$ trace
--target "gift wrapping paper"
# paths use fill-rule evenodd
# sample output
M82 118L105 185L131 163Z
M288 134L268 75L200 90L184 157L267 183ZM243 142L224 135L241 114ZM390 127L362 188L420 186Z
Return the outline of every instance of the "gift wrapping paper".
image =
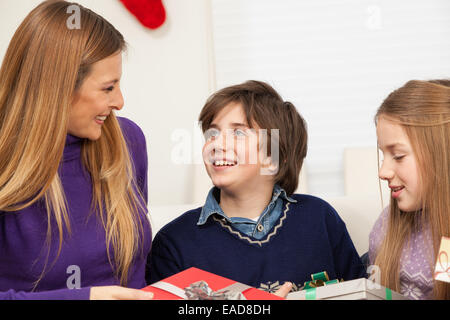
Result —
M175 300L188 299L190 294L197 289L204 287L206 283L213 293L217 295L224 291L238 293L242 293L243 297L248 300L284 300L282 298L272 294L218 275L193 267L164 279L144 288L141 290L152 292L155 300Z

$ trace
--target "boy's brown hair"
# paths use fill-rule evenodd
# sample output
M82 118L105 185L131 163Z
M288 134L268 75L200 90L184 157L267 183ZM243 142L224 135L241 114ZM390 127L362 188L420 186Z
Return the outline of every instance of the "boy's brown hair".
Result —
M268 154L270 157L272 129L279 129L279 166L278 171L275 175L274 180L279 185L290 195L297 189L300 171L305 157L307 153L307 130L306 123L292 103L283 100L279 94L269 84L259 81L251 80L244 83L224 88L211 95L206 102L199 116L199 119L203 133L207 131L217 114L224 108L231 103L239 103L242 107L246 116L248 125L252 128L256 125L262 129L267 129L268 147L267 145Z

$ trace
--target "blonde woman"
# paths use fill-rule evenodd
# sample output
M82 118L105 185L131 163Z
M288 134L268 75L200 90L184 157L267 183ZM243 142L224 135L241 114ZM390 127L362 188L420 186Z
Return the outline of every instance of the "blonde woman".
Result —
M410 81L387 97L377 112L376 118L378 145L384 157L379 173L380 178L387 181L391 190L391 203L383 212L370 233L369 255L371 263L378 266L381 272L381 284L400 292L410 299L450 299L450 284L433 280L433 273L441 237L450 235L450 80L434 80L432 81Z
M124 103L120 88L122 55L125 45L122 35L106 20L80 5L63 1L45 1L32 10L19 27L14 35L4 58L0 73L0 299L148 299L152 296L137 289L145 287L145 265L151 242L151 231L145 209L147 198L147 162L145 138L138 126L129 120L115 117L115 112L121 109ZM70 13L69 6L76 6L80 11L80 28L69 28L67 23Z

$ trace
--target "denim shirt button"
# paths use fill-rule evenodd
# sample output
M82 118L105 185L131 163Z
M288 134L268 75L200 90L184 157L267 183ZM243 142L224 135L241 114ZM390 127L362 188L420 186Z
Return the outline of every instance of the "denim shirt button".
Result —
M265 229L264 228L262 224L258 224L257 229L260 233L261 232Z

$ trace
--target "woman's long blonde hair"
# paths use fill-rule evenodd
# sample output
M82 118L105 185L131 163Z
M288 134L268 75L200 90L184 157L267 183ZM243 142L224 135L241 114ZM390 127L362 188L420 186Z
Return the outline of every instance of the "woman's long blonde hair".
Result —
M0 211L16 211L27 207L38 201L43 201L46 207L48 224L46 243L50 244L52 220L56 223L59 233L59 256L65 231L70 235L69 211L58 172L62 157L68 131L68 116L74 94L89 73L93 64L118 52L122 52L126 46L122 35L105 19L78 4L61 1L45 1L30 12L14 34L4 58L0 73ZM92 209L98 213L106 232L106 246L110 262L117 277L124 286L127 282L129 269L142 241L144 221L140 219L139 210L145 210L145 201L134 180L134 170L118 120L112 112L104 124L101 137L96 141L85 140L81 150L83 164L91 176L93 191ZM67 8L75 4L80 10L80 29L69 29L67 22L72 13ZM109 247L113 247L114 267ZM45 272L45 267L36 284L41 280Z
M402 212L399 208L396 199L391 199L385 237L378 251L374 264L380 267L381 273L381 284L400 292L399 270L402 250L414 232L431 230L434 256L437 258L441 236L450 236L450 80L441 80L421 81L413 80L408 82L402 87L392 92L384 101L378 110L375 119L382 117L399 124L403 127L411 143L419 170L419 180L421 184L421 195L422 211L415 213ZM450 299L450 284L434 280L433 299ZM434 270L434 261L430 261L430 268Z

